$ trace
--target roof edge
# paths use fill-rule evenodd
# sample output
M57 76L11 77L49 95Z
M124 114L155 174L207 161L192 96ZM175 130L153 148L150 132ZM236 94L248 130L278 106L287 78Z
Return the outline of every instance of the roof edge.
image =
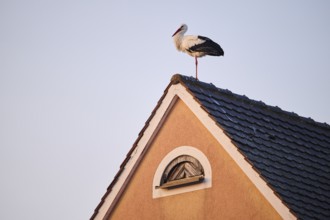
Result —
M189 89L189 84L195 84L193 85L199 84L203 86L205 86L217 92L219 92L228 96L232 98L239 99L243 102L255 105L260 107L261 108L265 108L277 114L297 120L307 124L320 127L320 128L330 130L330 126L328 123L324 122L320 122L316 121L310 117L308 117L302 116L294 112L291 112L284 110L277 106L268 105L262 101L260 101L253 99L249 98L245 95L236 94L229 90L216 87L216 86L211 83L202 82L195 78L183 75L177 73L172 76L171 80L171 84L176 84L180 83L184 85L185 87ZM326 135L325 132L324 135Z
M125 167L130 160L135 151L138 146L138 144L142 138L144 136L145 132L149 126L151 121L155 116L158 109L159 109L163 102L167 94L170 87L174 84L183 83L181 80L181 76L180 74L176 74L172 77L173 79L176 75L176 83L172 82L172 79L164 91L163 94L157 103L157 104L153 110L145 123L145 124L139 133L137 139L136 139L128 153L127 153L125 158L121 164L118 171L111 182L106 191L102 197L101 200L95 209L91 217L90 216L90 220L94 220L98 216L99 212L106 201L106 199L113 190L113 188L116 184L117 183L119 178L122 174L125 168Z

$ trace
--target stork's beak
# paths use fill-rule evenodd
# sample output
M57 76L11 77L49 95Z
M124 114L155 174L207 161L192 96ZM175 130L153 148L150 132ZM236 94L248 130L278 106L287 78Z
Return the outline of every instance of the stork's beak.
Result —
M181 26L172 36L172 37L178 33L178 32L182 30Z

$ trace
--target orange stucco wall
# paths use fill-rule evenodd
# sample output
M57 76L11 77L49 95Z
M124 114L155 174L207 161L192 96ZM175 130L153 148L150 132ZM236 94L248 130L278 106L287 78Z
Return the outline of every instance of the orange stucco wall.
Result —
M178 100L159 132L126 188L119 201L110 215L110 219L180 219L241 219L281 219L278 214L254 186L252 183L221 146L182 101ZM203 152L207 157L212 167L212 186L211 188L155 199L152 198L152 183L155 172L160 162L171 151L178 146L192 146L197 148Z

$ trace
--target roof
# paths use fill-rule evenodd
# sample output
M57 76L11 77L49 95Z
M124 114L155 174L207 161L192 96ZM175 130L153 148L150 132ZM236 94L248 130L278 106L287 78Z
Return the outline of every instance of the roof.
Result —
M319 123L309 118L305 118L278 108L267 105L262 102L252 100L244 96L238 95L226 90L218 88L213 85L199 81L194 78L175 74L146 123L121 166L117 174L97 207L91 219L95 218L123 173L134 153L140 140L148 128L149 124L155 116L171 86L180 83L192 96L210 117L225 133L245 158L289 209L300 219L330 219L330 213L330 166L330 125L323 123Z
M252 100L244 96L238 95L226 90L218 88L211 84L201 82L193 78L180 75L175 75L172 79L172 83L182 83L219 126L224 130L227 135L231 138L233 143L252 165L261 175L267 183L278 195L294 214L300 219L330 219L330 125L323 123L319 123L309 118L305 118L293 113L281 110L280 108L267 105L262 102Z

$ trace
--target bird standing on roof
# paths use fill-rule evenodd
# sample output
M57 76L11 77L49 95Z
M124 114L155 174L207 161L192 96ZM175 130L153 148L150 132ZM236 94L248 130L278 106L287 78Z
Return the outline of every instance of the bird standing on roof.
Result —
M196 36L190 35L184 36L184 35L188 29L187 25L186 24L182 24L178 30L172 35L177 50L184 52L195 58L196 72L196 79L198 79L198 73L197 69L198 63L197 57L202 57L206 55L215 56L221 56L225 55L223 49L219 45L208 38L203 36Z

